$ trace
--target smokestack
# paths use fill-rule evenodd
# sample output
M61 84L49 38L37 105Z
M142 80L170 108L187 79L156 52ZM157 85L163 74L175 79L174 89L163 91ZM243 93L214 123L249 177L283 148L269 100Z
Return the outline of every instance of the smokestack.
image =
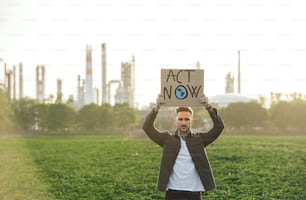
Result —
M234 73L232 72L228 72L226 76L226 82L225 93L234 93Z
M132 61L131 65L132 69L131 71L132 75L131 73L132 79L132 93L130 99L130 104L133 108L135 105L134 106L135 102L135 58L133 54L132 57Z
M16 100L16 66L13 66L13 100Z
M22 99L23 97L23 67L22 63L19 63L19 99Z
M78 75L77 80L78 84L77 85L77 107L79 110L82 106L81 102L82 104L81 97L81 80L80 75Z
M107 78L106 71L106 44L104 43L102 43L102 93L101 91L102 95L102 104L106 103L107 101L107 83L106 76Z
M12 85L11 86L12 78L12 72L10 69L7 73L6 71L7 81L7 91L8 99L11 100L12 94L11 95Z
M36 85L37 99L38 101L43 103L44 102L45 94L45 68L44 66L40 66L38 65L36 69Z
M95 90L95 99L94 97L95 101L95 104L99 105L100 102L99 97L99 88L95 88L94 92Z
M57 79L57 97L56 102L58 103L62 103L62 95L63 97L62 88L62 80L61 79Z
M6 63L4 63L4 90L6 90L7 84L7 74Z
M39 73L40 66L38 65L36 68L36 99L39 100L39 92L40 94L39 90L40 90L39 84L39 80L40 76L39 78L40 71Z
M81 106L84 106L84 102L85 96L84 97L85 93L84 95L85 91L85 87L84 89L85 85L85 79L82 79L81 90L81 95L80 100L81 98Z
M92 49L91 45L87 45L86 48L86 91L85 100L85 104L89 104L93 102L93 96L92 91L93 93L93 89L92 84L93 86L92 77Z
M129 103L130 106L134 106L135 101L134 103L135 85L135 78L134 74L135 68L135 59L133 55L132 57L132 61L128 62L122 62L121 65L121 78L125 92L125 101Z
M241 91L241 79L240 64L240 50L238 50L238 92L240 95Z

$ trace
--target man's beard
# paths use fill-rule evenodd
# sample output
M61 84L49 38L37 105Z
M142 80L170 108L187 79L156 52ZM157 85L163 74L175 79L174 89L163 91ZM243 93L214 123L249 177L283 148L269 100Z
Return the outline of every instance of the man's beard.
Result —
M189 132L189 128L187 126L183 125L179 127L179 131L184 134L190 133ZM183 128L183 129L182 130L182 128Z

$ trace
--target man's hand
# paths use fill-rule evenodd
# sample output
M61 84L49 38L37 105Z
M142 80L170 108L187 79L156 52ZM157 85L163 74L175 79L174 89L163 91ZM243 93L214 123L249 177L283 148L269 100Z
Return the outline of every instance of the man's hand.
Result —
M206 110L208 110L212 107L208 102L208 96L207 98L204 94L200 97L200 101L201 105L203 105L204 106Z
M164 101L164 97L163 96L159 94L156 100L156 107L158 111L160 107L160 106L165 103Z

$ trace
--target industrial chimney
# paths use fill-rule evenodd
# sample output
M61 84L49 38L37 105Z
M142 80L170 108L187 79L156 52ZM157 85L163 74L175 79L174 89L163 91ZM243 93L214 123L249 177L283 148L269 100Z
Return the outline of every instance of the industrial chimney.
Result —
M241 79L240 64L240 50L238 50L238 94L242 93L241 92Z
M7 89L7 95L10 101L12 98L12 73L14 73L10 70L6 71Z
M106 72L107 74L106 69L106 44L104 43L102 43L102 93L101 91L102 95L102 104L106 103L107 101L107 83L106 76L107 78Z
M13 66L13 100L16 100L16 66Z
M81 98L82 94L81 85L81 80L80 75L78 75L77 80L78 84L77 85L77 108L80 109L83 105L83 100Z
M6 91L7 83L7 72L6 63L4 63L4 91Z
M93 90L92 69L92 49L91 45L87 45L86 48L86 91L85 100L85 104L89 104L93 102L93 93L92 95Z
M226 82L225 93L234 93L234 73L232 72L228 72L226 76Z
M44 66L40 66L38 65L36 69L36 93L37 99L38 101L43 103L44 102L45 94L45 68Z
M22 63L19 63L19 99L22 99L23 97L23 67Z
M56 102L58 103L62 103L62 99L63 95L62 90L62 80L61 79L57 79L57 95Z
M129 103L131 105L129 106L134 106L135 100L134 102L135 88L135 58L136 57L132 56L132 61L130 62L122 62L121 65L121 79L123 83L123 87L125 91L125 101Z

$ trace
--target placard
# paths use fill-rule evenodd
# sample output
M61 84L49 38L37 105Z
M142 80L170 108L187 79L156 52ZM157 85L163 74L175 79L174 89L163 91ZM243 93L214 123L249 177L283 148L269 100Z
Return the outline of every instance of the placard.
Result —
M200 69L161 69L161 94L164 98L164 106L201 106L200 102L200 98L204 92L204 70Z

